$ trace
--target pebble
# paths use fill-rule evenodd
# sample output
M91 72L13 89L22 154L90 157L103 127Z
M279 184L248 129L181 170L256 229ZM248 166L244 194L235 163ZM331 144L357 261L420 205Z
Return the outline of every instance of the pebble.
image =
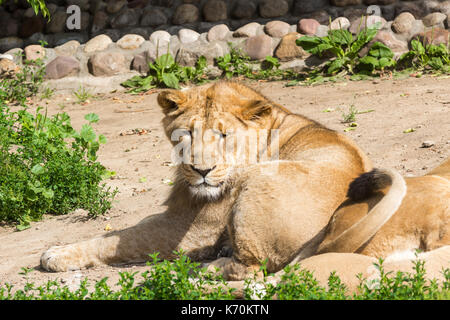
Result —
M429 148L435 145L435 142L430 140L431 141L425 141L423 142L421 147L424 148Z

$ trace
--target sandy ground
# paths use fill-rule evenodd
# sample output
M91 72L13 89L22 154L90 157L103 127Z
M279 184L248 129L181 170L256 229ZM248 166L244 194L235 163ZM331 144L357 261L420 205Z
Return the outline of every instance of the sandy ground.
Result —
M142 272L146 269L145 265L133 266L101 266L86 270L58 273L49 273L39 268L39 256L50 246L71 243L104 234L107 227L118 230L135 224L148 215L162 212L166 209L162 204L171 187L164 181L173 177L173 167L169 167L171 146L163 133L161 123L162 113L156 102L157 90L140 96L133 96L120 92L97 95L84 105L75 103L75 97L71 93L55 94L50 100L36 101L35 105L47 106L50 114L65 111L70 115L75 128L80 129L86 114L96 112L101 119L94 127L98 133L103 133L109 141L99 151L99 160L109 169L117 172L115 179L107 180L108 184L120 190L113 209L95 220L87 218L87 213L81 209L64 216L45 216L42 221L33 223L30 229L18 232L12 226L0 226L0 284L7 282L20 287L28 280L39 284L54 278L74 288L84 276L96 281L108 276L112 285L118 280L118 271ZM348 125L342 123L343 113L347 113L352 104L359 111L374 111L356 115L357 128L344 133L352 138L369 154L376 166L397 168L403 175L421 175L437 165L450 155L450 77L439 77L411 78L400 80L346 82L308 87L284 87L285 83L249 82L250 86L259 90L269 98L295 112L300 113L343 133ZM145 134L131 134L133 129L147 129ZM20 274L22 267L35 269L26 275ZM423 141L431 141L435 144L428 148L422 148ZM415 128L414 132L404 133L408 128Z

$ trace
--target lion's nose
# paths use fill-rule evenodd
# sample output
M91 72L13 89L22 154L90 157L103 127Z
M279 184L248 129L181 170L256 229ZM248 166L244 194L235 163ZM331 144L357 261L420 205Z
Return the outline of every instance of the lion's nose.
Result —
M213 168L203 169L204 170L200 169L196 168L196 167L191 165L191 168L195 171L199 173L202 177L206 177L207 174L213 170L216 166L212 167Z

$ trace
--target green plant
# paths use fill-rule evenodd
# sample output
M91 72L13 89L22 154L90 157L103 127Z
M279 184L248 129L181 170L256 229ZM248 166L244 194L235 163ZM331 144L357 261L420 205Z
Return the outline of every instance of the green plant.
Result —
M88 99L92 97L92 95L88 90L83 87L80 86L78 90L73 92L73 94L77 99L77 103L82 104L88 101Z
M360 114L369 113L374 111L373 109L369 110L361 111L357 110L355 106L352 104L349 108L348 113L342 112L342 118L343 118L342 122L345 123L354 123L356 120L356 115Z
M359 64L358 66L360 70L365 70L372 74L375 71L379 71L383 72L387 68L391 68L395 66L397 62L393 58L394 54L389 47L379 42L375 42L370 49L367 55L363 57L359 60Z
M40 11L41 12L43 16L48 18L49 21L50 17L50 14L44 0L28 0L26 1L30 4L34 11L36 15L38 15ZM3 4L4 0L0 0L0 5Z
M429 44L422 44L419 40L415 39L411 41L411 50L403 54L399 59L399 64L405 68L411 67L418 70L430 70L446 72L450 72L450 45L447 46L443 43L439 45Z
M146 77L136 76L122 83L122 86L130 88L129 93L138 93L147 91L155 87L163 87L179 89L179 82L185 83L189 82L198 83L203 83L206 79L204 73L207 64L206 59L204 56L199 57L194 67L183 67L178 64L170 53L166 53L157 58L154 63L149 63L149 72Z
M2 93L4 101L13 102L17 102L21 104L25 104L27 98L37 94L44 78L45 72L44 63L40 58L35 60L24 60L21 70L11 77L9 78L4 78L0 79L0 89ZM22 54L18 53L21 57Z
M375 70L383 70L387 67L391 67L395 64L393 58L393 53L389 48L378 42L373 44L368 54L361 58L359 54L362 49L373 40L379 30L379 25L364 29L358 32L354 37L351 32L343 29L329 30L328 35L324 37L310 36L304 36L297 39L296 44L300 46L306 51L314 55L321 57L332 57L319 70L328 76L339 74L343 75L348 74L352 75L365 70L372 72Z
M216 63L219 69L222 70L224 76L228 79L230 79L235 76L251 76L253 69L249 64L251 60L248 56L243 53L240 49L233 47L231 43L228 44L230 48L230 52L221 57L216 58Z
M41 92L40 97L42 99L50 99L53 95L55 91L55 90L49 87L45 87Z
M3 102L6 93L0 90L0 164L0 221L8 221L18 223L17 228L21 230L28 228L30 221L39 220L44 213L59 214L65 214L75 209L80 208L86 209L91 216L100 215L109 209L118 190L111 190L100 184L109 172L97 161L97 152L101 144L106 143L106 138L102 135L97 136L90 124L98 121L98 116L92 114L85 116L89 123L83 125L79 133L70 124L70 117L65 113L59 113L50 117L39 107L34 115L28 112L26 108L13 111Z
M86 278L82 281L78 289L72 290L66 286L62 287L57 281L50 281L39 287L27 282L23 287L15 289L10 283L0 284L0 300L151 300L186 299L191 300L216 299L234 299L233 291L221 277L215 273L207 272L205 268L200 268L198 263L192 261L181 252L175 252L177 257L174 261L160 260L157 253L151 255L151 261L147 263L149 270L141 273L141 281L137 281L137 273L119 272L118 290L111 289L107 283L107 277L95 282L93 289ZM374 265L379 269L379 277L375 280L369 280L357 274L360 282L356 292L350 294L347 288L335 272L330 273L326 286L321 285L314 276L312 272L302 268L298 264L284 268L284 273L279 281L275 283L268 281L265 265L261 268L264 278L259 280L250 278L245 281L244 294L244 299L312 300L350 300L388 300L439 299L448 300L450 296L450 269L442 270L444 280L440 283L434 279L429 281L425 277L425 262L418 260L413 262L413 272L384 272L383 262L381 258L378 263ZM32 269L23 268L25 277Z

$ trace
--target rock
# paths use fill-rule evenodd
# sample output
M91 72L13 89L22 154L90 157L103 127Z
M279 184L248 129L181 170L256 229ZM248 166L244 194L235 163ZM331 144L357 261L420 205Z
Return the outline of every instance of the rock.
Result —
M156 8L145 9L141 18L140 25L145 27L148 26L154 27L165 24L169 21L167 17L162 10Z
M260 29L261 31L262 27L259 23L255 22L251 22L239 28L233 33L233 37L252 37L257 35L259 31Z
M83 11L88 11L90 7L90 2L94 2L93 1L87 0L66 0L66 2L67 6L74 5L78 6Z
M272 56L272 38L264 34L258 35L249 37L246 42L244 50L251 59L258 60L263 59L267 56Z
M407 12L403 12L398 16L396 18L392 24L392 28L394 32L399 33L408 33L411 31L415 18L411 13Z
M0 54L0 59L8 59L14 62L14 59L13 55L9 54Z
M249 19L253 17L256 11L256 6L254 2L246 0L238 0L235 4L232 14L233 17L239 19Z
M288 23L281 21L271 21L266 24L264 28L265 32L269 35L273 37L281 38L287 34L288 34L290 30L290 26Z
M102 11L98 11L94 14L91 30L92 34L102 30L103 30L107 27L109 18L106 12Z
M396 2L398 0L365 0L363 1L365 5L388 5Z
M133 34L138 35L144 38L144 40L148 38L150 35L152 31L152 29L147 27L148 28L142 27L136 27L128 29L122 31L127 33L125 34L120 34L123 36L127 34Z
M102 34L93 38L86 43L84 48L84 52L88 53L92 52L105 50L113 41L110 37L104 34Z
M46 79L58 79L69 76L73 76L79 73L80 68L80 64L78 60L72 57L64 56L59 56L46 65Z
M104 30L94 33L91 34L91 37L94 37L102 34L106 35L111 38L112 41L114 42L118 40L119 40L122 35L120 31L121 30L113 29L104 29Z
M140 11L137 9L127 9L122 11L119 14L113 18L110 23L112 28L117 29L128 27L136 26L139 24L140 16Z
M150 69L149 68L148 62L146 58L145 51L134 56L132 62L131 66L132 70L135 70L141 73L146 74L148 73Z
M328 6L330 1L326 0L296 0L293 7L293 13L296 17L303 14L315 12Z
M447 18L447 15L439 12L435 12L429 14L422 19L423 22L426 27L437 27L444 28L444 22Z
M422 43L438 45L442 43L446 45L448 45L450 40L450 32L444 29L438 28L434 28L432 29L427 31L419 34L419 38Z
M289 7L288 3L284 0L279 0L275 1L271 0L265 0L260 3L259 8L259 12L262 18L270 18L279 17L284 15L288 12L289 8Z
M46 54L45 48L39 45L30 45L24 48L25 55L25 59L31 61L44 58Z
M0 37L17 36L19 31L20 24L19 24L18 20L15 19L9 16L5 18L1 16L0 17L0 21L4 21L4 24L0 30Z
M317 29L320 25L320 24L317 20L313 19L300 19L298 23L298 31L303 34L308 35L313 35L316 33Z
M185 66L194 66L200 56L204 56L206 58L208 65L213 65L215 58L222 56L229 52L229 48L225 44L214 41L214 42L203 44L199 44L198 42L186 44L182 45L179 49L176 54L177 60L178 63Z
M324 37L328 35L329 28L327 27L329 26L323 25L319 25L317 29L315 34L313 35L320 37Z
M21 38L27 38L31 36L33 34L37 32L43 32L44 28L44 23L43 19L39 16L34 16L30 18L24 18L20 25L19 29L18 34Z
M76 52L80 46L80 44L79 42L75 40L71 40L60 46L54 48L55 52L58 56L71 56L75 55Z
M230 33L230 31L227 25L223 24L221 24L213 27L208 31L207 36L207 40L209 41L222 40L226 38Z
M117 43L118 46L123 49L132 50L139 48L144 41L145 43L145 39L141 36L136 34L127 34L118 40Z
M181 29L178 33L178 35L180 42L184 44L193 42L197 41L200 36L200 34L195 31L188 29Z
M151 43L152 43L156 46L159 42L159 46L166 45L170 42L171 35L167 31L161 30L157 30L159 31L156 31L151 34L149 39Z
M372 41L372 42L376 42L377 41L382 43L391 49L394 53L396 52L400 52L402 53L408 51L408 45L406 41L402 41L396 38L394 34L390 31L381 30L378 33Z
M13 61L9 59L3 58L4 59L0 59L0 79L3 78L8 78L13 76L17 73L20 72L20 67L17 66Z
M91 56L88 62L89 72L95 76L111 76L116 74L128 72L129 70L129 64L123 54L119 52L115 51L111 51L107 52L98 52Z
M369 28L373 27L378 24L379 24L379 28L381 29L386 25L387 21L382 17L377 16L375 15L371 15L361 21L361 18L358 18L352 21L349 31L353 33L353 34L357 34L359 30L363 30L365 28Z
M449 15L450 13L450 1L446 0L448 1L445 1L439 4L438 9L439 12Z
M17 37L6 37L0 39L0 52L5 52L11 49L15 48L19 48L23 46L23 40Z
M72 32L68 33L60 33L56 34L53 36L54 46L58 46L63 44L69 41L74 40L81 42L79 43L84 43L88 41L89 39L87 33L81 33Z
M172 18L172 23L176 25L180 25L188 23L190 23L198 21L199 17L199 11L197 7L191 4L184 4L179 6L178 6Z
M330 29L334 30L341 29L347 30L350 26L350 22L347 18L343 17L339 17L337 18L331 22L330 27Z
M400 1L396 3L395 11L397 16L404 12L408 12L411 14L416 18L420 18L424 13L423 8L416 3L414 2L410 2Z
M203 9L203 13L205 20L211 22L215 22L228 19L227 18L227 6L225 2L224 1L216 0L210 0L204 5Z
M308 14L308 18L317 20L319 23L327 25L329 24L329 21L331 17L329 13L328 12L324 10L319 10L321 11L317 11L310 14Z
M52 19L48 23L45 28L46 33L57 33L64 32L64 28L66 27L67 18L67 14L65 11L59 10L61 11L57 11L52 15Z
M429 148L435 145L435 142L430 140L428 141L424 141L421 146L423 148Z
M127 4L127 0L108 0L107 3L106 8L106 12L113 14L118 12Z
M20 65L22 64L22 60L24 53L23 54L23 49L19 48L14 48L5 52L4 55L9 56L4 58L9 58L11 55L13 58L13 60L16 65Z
M309 56L310 54L306 52L303 48L297 45L295 41L302 35L296 32L293 32L286 35L281 39L280 43L275 51L275 56L281 61L289 61L298 58L303 59Z
M361 5L362 1L363 0L330 0L331 4L339 7L343 7L353 5Z

